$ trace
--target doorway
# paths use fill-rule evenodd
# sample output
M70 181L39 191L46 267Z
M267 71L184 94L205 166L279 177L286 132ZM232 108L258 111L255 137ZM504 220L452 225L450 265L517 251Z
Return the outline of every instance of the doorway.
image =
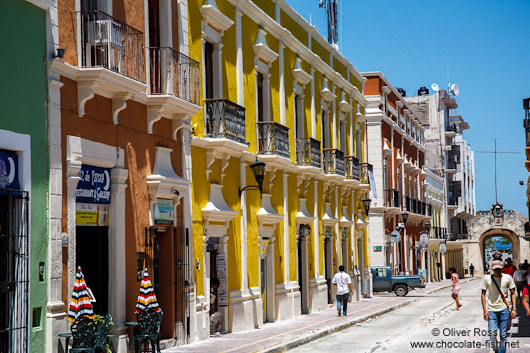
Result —
M332 255L332 240L333 240L331 236L325 236L324 241L324 249L323 253L324 257L323 261L324 263L324 275L326 280L327 288L327 296L328 304L333 304L332 286L331 281L333 276ZM331 233L331 227L326 227L326 233Z
M109 264L108 226L82 226L78 225L76 228L76 267L81 266L87 286L93 295L94 302L92 303L94 314L105 315L108 311Z
M310 232L309 226L303 224L299 226L299 234L297 242L297 253L298 269L297 274L300 294L301 296L301 314L309 314L308 299L308 294L309 286L308 288L307 254L307 238Z

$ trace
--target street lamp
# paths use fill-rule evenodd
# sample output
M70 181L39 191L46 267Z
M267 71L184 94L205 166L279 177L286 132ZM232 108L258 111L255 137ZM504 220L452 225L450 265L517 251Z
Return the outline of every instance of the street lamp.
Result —
M402 217L405 228L406 226L406 225L409 214L408 212L404 212L403 214L402 212Z
M426 231L429 235L431 227L431 224L428 220L425 225L426 229Z
M371 203L371 199L367 197L362 200L362 201L365 211L366 215L368 216L369 211Z
M239 197L241 197L242 192L247 189L259 189L260 193L262 193L262 186L264 178L266 165L263 161L259 161L256 156L256 160L250 166L252 172L258 184L259 185L253 185L245 186L243 189L239 188Z

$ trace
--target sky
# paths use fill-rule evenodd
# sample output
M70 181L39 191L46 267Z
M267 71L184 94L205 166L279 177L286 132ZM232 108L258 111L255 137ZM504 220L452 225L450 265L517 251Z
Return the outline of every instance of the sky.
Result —
M359 72L370 71L381 71L395 87L405 88L408 96L417 95L417 90L422 86L429 88L435 82L442 88L448 88L448 82L458 84L461 93L455 98L459 106L457 114L470 124L470 129L464 131L464 137L475 151L494 151L494 138L498 138L497 151L516 152L520 154L497 154L498 201L504 205L504 209L514 209L528 216L526 187L519 184L520 180L527 182L529 174L525 167L525 134L523 126L524 113L522 99L530 96L530 0L481 0L448 0L444 1L424 0L339 0L339 51L350 61ZM494 154L475 153L476 210L489 210L495 201ZM288 4L314 25L323 36L327 38L327 12L318 6L320 0L287 0Z

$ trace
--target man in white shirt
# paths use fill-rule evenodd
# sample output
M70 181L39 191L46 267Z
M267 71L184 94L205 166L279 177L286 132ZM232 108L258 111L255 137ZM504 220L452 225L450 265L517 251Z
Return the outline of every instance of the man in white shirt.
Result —
M515 284L512 277L510 275L502 273L503 265L501 261L496 260L491 262L491 267L493 271L493 275L486 275L483 279L481 300L484 312L484 318L488 323L488 330L490 334L490 340L495 352L506 353L506 341L510 317L515 318L517 315L516 307ZM513 307L511 311L505 303L508 301L508 293L510 293L511 301ZM500 344L496 341L497 329L500 329ZM486 301L486 293L489 294ZM504 295L504 300L500 292Z
M332 280L333 285L337 286L337 290L336 295L337 304L338 316L341 316L341 308L343 316L347 316L347 305L349 293L353 294L353 291L351 278L348 274L344 272L344 267L342 264L339 268L339 272L335 274Z
M514 274L513 278L516 285L518 302L521 303L522 292L524 288L527 284L527 276L528 272L523 269L523 264L519 264L518 268L519 269L514 272Z

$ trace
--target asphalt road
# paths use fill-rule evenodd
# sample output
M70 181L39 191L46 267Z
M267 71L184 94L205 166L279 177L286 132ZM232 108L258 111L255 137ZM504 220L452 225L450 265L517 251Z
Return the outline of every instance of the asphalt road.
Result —
M292 352L415 352L423 351L430 352L463 352L467 353L492 352L487 334L487 323L483 318L483 313L480 299L482 279L477 279L462 284L462 288L459 296L462 306L459 312L454 310L456 305L452 299L450 289L446 289L424 296L419 300L409 305L338 333L293 349ZM524 316L514 320L508 341L515 347L507 352L530 352L530 321L528 317ZM525 315L520 305L519 315ZM415 296L414 291L407 296ZM423 348L418 346L424 344Z

